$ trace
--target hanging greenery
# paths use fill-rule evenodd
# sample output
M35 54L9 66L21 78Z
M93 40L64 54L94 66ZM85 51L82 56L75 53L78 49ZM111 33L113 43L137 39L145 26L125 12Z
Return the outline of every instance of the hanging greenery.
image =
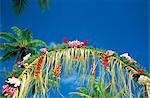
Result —
M79 81L84 81L87 83L85 87L79 89L80 92L72 92L71 94L77 95L81 97L91 98L95 97L96 98L105 98L112 97L116 98L120 97L131 98L134 96L145 96L150 97L149 93L150 83L150 74L139 67L138 63L132 58L128 54L124 54L120 56L114 51L110 50L105 50L97 49L86 46L88 43L88 41L81 42L76 40L77 41L68 41L65 39L63 44L56 46L58 47L48 49L44 48L40 49L41 53L35 55L28 58L24 60L23 66L24 66L23 70L19 72L20 74L15 77L20 83L19 87L16 87L13 93L1 92L5 96L13 96L13 98L23 98L28 96L29 92L32 92L34 97L35 98L42 96L42 98L45 98L50 88L53 89L54 87L59 88L59 83L62 77L60 76L68 76L74 72L76 72L78 76ZM6 82L4 89L10 85ZM138 87L139 89L135 89ZM143 91L138 90L140 89Z

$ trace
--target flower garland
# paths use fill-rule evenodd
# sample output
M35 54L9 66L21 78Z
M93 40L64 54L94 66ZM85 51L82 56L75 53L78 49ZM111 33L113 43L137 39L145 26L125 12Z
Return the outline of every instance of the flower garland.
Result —
M7 97L13 97L14 93L17 91L17 87L21 86L20 85L20 80L16 78L16 75L13 75L9 77L8 80L5 81L5 85L3 85L2 90L2 94Z
M86 40L83 42L77 40L69 41L66 39L64 39L64 43L68 44L70 47L74 48L86 46L88 43L88 41Z
M38 77L40 73L42 63L43 57L41 55L38 59L38 61L36 67L35 76Z

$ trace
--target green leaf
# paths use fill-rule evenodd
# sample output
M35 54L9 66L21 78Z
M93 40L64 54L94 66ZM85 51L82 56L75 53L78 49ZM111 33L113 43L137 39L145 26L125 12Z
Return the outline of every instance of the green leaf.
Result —
M0 56L0 60L4 61L14 56L16 56L18 51L17 52L18 49L11 51L9 51L6 53L1 57Z
M32 33L29 29L25 29L21 31L23 32L22 33L21 38L24 40L31 41L32 39Z
M17 15L19 16L20 14L23 10L27 3L27 0L11 0L12 2L12 7L14 11L16 14Z
M0 38L4 39L8 41L12 42L16 41L15 37L13 35L6 32L0 32Z
M88 89L84 87L79 87L81 88L77 88L81 93L88 94L90 93Z
M21 38L22 33L20 29L18 27L14 26L10 28L15 32L19 39L20 36Z
M2 50L6 50L4 51L9 50L15 47L10 43L0 43L0 49Z
M33 40L28 43L28 47L35 47L42 46L46 46L45 42L44 42L40 40Z
M86 94L78 92L71 92L68 94L73 94L79 96L79 97L92 98L92 97Z
M42 9L43 11L47 6L48 8L49 2L49 0L38 0L38 3Z

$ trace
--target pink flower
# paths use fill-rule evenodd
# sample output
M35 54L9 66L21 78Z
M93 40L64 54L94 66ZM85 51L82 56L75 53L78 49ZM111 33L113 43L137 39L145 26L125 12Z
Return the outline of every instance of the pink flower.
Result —
M25 63L22 61L18 61L17 64L19 65L23 65Z
M76 40L67 42L69 41L66 39L65 38L64 43L65 43L69 45L69 46L73 48L78 47L82 47L87 45L88 43L88 41L87 40L83 42Z
M46 48L42 48L39 50L43 53L46 53L47 49Z

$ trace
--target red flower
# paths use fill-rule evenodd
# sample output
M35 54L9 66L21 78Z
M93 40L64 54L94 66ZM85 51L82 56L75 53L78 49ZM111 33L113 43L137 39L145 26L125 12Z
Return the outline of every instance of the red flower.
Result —
M14 75L9 76L10 78L15 77L16 79L17 76L13 74Z
M102 64L107 70L108 66L108 58L106 54L103 54L101 57L102 60Z
M56 66L53 66L53 73L56 78L59 78L61 71L60 73L61 67L60 65Z
M140 69L136 71L140 74L143 74L144 72L144 70L142 69Z
M43 58L41 57L39 57L38 62L36 66L35 76L38 77L39 76L42 63Z
M88 40L85 40L83 46L86 46L88 44Z
M65 37L63 41L64 43L68 43L68 41Z

